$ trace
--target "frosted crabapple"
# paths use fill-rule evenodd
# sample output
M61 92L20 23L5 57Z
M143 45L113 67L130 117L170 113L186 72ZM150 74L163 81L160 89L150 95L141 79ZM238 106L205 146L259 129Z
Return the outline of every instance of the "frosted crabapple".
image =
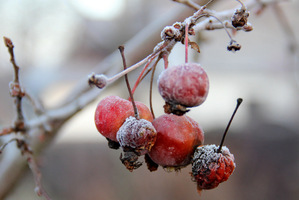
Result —
M187 63L171 67L164 70L160 75L158 79L158 86L159 92L165 101L166 101L165 110L166 113L173 113L178 115L182 115L187 111L185 107L194 107L199 105L203 103L208 95L209 87L209 82L208 77L205 71L200 64L194 63Z
M165 114L155 119L152 122L157 132L157 137L156 142L152 148L148 155L154 163L167 168L172 168L179 169L190 164L191 158L193 154L196 147L203 144L204 138L204 134L198 123L189 117L185 115L179 116L172 114Z
M188 35L190 34L194 34L194 29L189 29L190 21L186 21L185 26L184 45L185 43L185 63L183 64L174 66L169 68L165 64L165 70L159 75L158 82L158 89L160 94L165 101L166 102L164 108L165 113L172 113L178 115L183 115L188 111L187 107L193 107L198 106L204 102L208 94L209 86L209 82L208 77L205 71L200 64L196 63L188 63L188 48L189 44L199 52L199 46L194 42L189 42Z
M126 120L117 133L117 139L124 152L124 156L121 154L120 158L121 162L125 165L128 170L131 171L140 167L143 163L138 162L138 157L145 154L149 152L156 141L157 133L152 123L144 119L138 119L135 117L130 116Z
M203 189L212 189L218 186L222 182L226 181L233 172L235 168L234 157L229 151L228 147L223 146L221 152L218 153L218 147L215 145L206 145L202 146L198 146L196 150L192 162L192 175L193 179L197 184L198 191L201 191Z
M128 100L123 99L117 96L109 96L101 100L97 106L95 114L95 124L97 129L102 135L108 139L108 141L112 141L117 142L116 136L117 132L122 125L129 116L134 116L134 112L132 104L133 103ZM153 121L153 117L150 111L146 105L140 102L135 102L141 119L145 119L149 121Z
M124 151L130 151L134 152L138 155L143 155L149 152L154 144L156 140L157 133L152 123L144 119L136 119L135 117L129 116L124 123L118 131L116 136L117 140Z
M242 102L241 97L237 101L237 105L227 126L224 133L219 147L215 145L210 145L198 146L194 153L192 161L192 171L191 175L193 180L197 183L197 188L199 192L203 189L212 189L218 186L222 182L226 181L233 172L236 165L234 161L234 156L230 152L227 147L223 146L224 140L233 119L237 110Z

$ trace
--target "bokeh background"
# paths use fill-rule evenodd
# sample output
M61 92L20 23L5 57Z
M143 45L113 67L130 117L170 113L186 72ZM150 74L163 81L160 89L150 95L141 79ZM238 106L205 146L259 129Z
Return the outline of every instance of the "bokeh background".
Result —
M210 80L210 92L205 104L191 110L188 115L200 123L205 132L205 144L219 143L223 132L235 106L237 97L241 97L245 100L234 120L225 144L235 156L237 167L230 179L213 190L205 191L199 196L196 190L196 184L192 182L189 174L191 167L186 167L178 173L165 171L161 168L156 172L149 172L145 165L132 173L126 170L119 160L120 150L108 149L106 140L97 132L93 120L96 103L106 96L112 94L127 98L128 94L122 79L101 93L97 101L89 105L74 117L68 121L51 144L39 154L38 159L43 176L44 187L52 198L58 200L75 199L98 199L117 200L138 199L142 200L155 199L207 199L246 199L296 200L299 196L299 103L298 54L295 47L299 31L299 1L284 1L280 6L295 36L295 41L279 21L274 9L270 6L257 16L253 10L249 19L254 29L251 33L239 32L233 37L242 45L241 51L234 53L225 50L229 40L224 30L202 31L197 38L191 38L199 42L201 54L190 51L190 61L201 63L208 73ZM55 107L68 93L69 89L75 85L79 79L86 77L98 63L153 21L165 18L179 9L186 9L185 16L178 16L173 22L183 19L194 11L169 0L62 0L22 0L0 0L0 35L10 37L14 42L17 62L21 68L21 81L26 90L36 97L40 98L47 108ZM14 117L13 104L8 92L8 85L13 73L7 50L3 43L0 47L0 90L1 94L0 113L0 128L10 123ZM30 171L26 170L20 180L5 199L10 200L19 199L26 200L39 199L34 192L34 181ZM178 43L169 57L170 65L184 63L184 47ZM145 80L136 91L136 100L149 103L148 97L149 79ZM212 8L219 11L239 6L235 0L215 1ZM163 101L155 88L154 93L154 109L157 116L163 113ZM153 42L151 47L138 46L138 50L146 56L157 43ZM133 84L140 71L136 70L128 76ZM161 32L153 32L158 38ZM119 72L123 66L115 66ZM164 66L159 65L158 73Z

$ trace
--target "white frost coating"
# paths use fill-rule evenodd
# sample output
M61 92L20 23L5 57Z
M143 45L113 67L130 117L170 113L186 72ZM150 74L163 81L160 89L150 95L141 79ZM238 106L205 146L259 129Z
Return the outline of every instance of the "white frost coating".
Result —
M220 157L221 155L221 154L228 158L233 160L234 162L234 157L226 146L222 146L221 152L219 153L217 153L217 151L219 147L213 144L214 145L206 145L198 147L197 148L194 154L193 161L193 167L204 169L208 169L212 167L213 163L216 163Z
M207 96L209 88L209 81L207 75L203 69L199 64L195 63L189 63L187 64L174 66L168 68L161 73L158 79L158 86L159 92L165 101L169 103L175 104L179 104L188 107L192 107L197 106L204 102Z
M181 34L180 31L172 26L167 26L162 30L161 35L161 39L163 40L175 38L178 38L180 35Z
M129 116L124 123L118 131L116 137L118 141L122 147L129 147L134 149L137 148L143 148L147 149L148 141L153 142L152 144L149 144L152 146L156 138L157 133L152 123L144 119L136 119L135 117Z

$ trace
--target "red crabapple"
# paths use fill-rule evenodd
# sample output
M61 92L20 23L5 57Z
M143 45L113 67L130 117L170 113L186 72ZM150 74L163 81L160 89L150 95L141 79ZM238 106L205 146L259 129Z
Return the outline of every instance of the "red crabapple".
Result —
M226 181L233 172L235 168L234 158L233 154L230 153L228 148L224 146L222 147L221 152L217 153L219 148L214 145L206 145L202 146L199 146L195 151L192 161L192 174L193 180L197 182L197 186L199 193L203 189L212 189L218 186L222 182Z
M149 152L156 141L157 133L152 123L144 119L136 119L135 117L129 116L120 128L117 133L116 137L118 142L125 152L130 151L134 152L138 155L143 155Z
M95 124L98 131L105 137L109 140L117 142L116 136L117 132L122 125L129 116L134 116L134 110L131 101L123 99L117 96L108 96L99 102L96 109L95 116ZM150 111L146 105L140 102L135 102L138 109L140 118L147 120L151 122L154 119Z
M153 162L164 167L169 168L167 167L178 169L182 167L186 166L191 163L191 158L197 146L202 145L204 140L204 134L198 123L189 117L184 115L183 116L179 116L172 114L165 114L153 120L153 124L157 132L157 137L156 142L149 153L149 156Z
M197 182L197 188L199 192L203 189L212 189L218 186L222 182L226 181L233 172L235 168L234 156L230 152L228 148L223 145L226 136L229 128L236 113L243 100L240 98L237 99L237 104L227 126L222 137L222 139L219 146L214 145L210 145L198 146L194 153L192 161L192 173L191 173L193 180Z
M202 104L205 100L208 94L209 86L209 82L208 77L206 73L200 64L194 63L186 63L184 64L170 67L163 71L160 75L158 79L158 86L159 92L163 98L166 102L166 104L170 110L168 112L166 108L166 113L172 113L180 115L184 114L186 111L185 107L194 107ZM182 113L179 112L182 111Z

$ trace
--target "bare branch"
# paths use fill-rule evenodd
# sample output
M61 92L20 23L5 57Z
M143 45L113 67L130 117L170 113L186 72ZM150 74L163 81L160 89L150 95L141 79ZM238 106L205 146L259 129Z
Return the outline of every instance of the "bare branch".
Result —
M31 170L32 173L34 177L36 188L35 187L35 192L36 192L38 196L43 196L48 200L50 200L51 199L43 187L41 182L42 176L38 166L34 157L31 151L26 151L22 154L27 158L27 161L28 165Z
M25 132L25 126L23 113L22 108L22 99L25 95L25 93L22 88L19 81L19 69L20 69L17 65L15 61L14 50L13 52L14 46L10 38L4 37L4 42L6 46L8 49L10 56L10 60L13 66L14 70L14 80L9 84L10 88L10 92L11 96L15 99L15 105L17 116L17 117L14 123L15 128L15 131Z

